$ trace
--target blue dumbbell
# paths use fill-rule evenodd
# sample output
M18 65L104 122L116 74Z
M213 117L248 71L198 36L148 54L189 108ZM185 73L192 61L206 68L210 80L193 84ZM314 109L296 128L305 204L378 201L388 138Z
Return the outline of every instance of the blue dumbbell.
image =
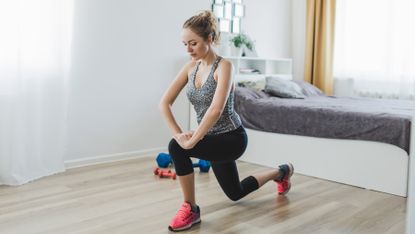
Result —
M157 163L160 168L166 168L171 164L173 163L172 159L170 155L165 153L159 153L156 159Z
M208 172L210 168L210 166L211 166L209 161L203 160L199 160L199 162L197 163L193 163L193 167L199 167L201 172Z

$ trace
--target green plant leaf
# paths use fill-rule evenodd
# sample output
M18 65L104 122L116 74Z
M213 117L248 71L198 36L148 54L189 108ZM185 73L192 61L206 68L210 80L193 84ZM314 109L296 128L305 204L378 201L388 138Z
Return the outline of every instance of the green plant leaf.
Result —
M244 45L250 50L254 49L253 48L254 42L248 38L245 34L238 34L229 40L233 43L233 45L238 48L239 48L243 45Z

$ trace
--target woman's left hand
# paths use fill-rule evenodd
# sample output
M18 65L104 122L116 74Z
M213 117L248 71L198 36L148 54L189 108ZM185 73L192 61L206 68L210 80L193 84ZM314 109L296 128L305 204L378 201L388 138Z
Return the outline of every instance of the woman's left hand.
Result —
M173 137L177 142L183 149L191 149L197 144L191 140L191 138L193 134L193 132L187 132L185 133L175 134Z

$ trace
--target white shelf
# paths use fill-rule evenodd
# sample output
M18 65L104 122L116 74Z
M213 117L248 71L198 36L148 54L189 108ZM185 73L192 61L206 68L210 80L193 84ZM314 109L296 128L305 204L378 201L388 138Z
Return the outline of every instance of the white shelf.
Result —
M224 56L222 57L227 59L248 60L259 60L276 61L287 61L291 62L293 60L290 58L273 58L257 57L245 57L229 56Z
M277 75L292 79L291 78L292 72L292 59L288 58L272 58L250 57L243 57L225 56L224 58L232 62L235 70L235 77L237 80L242 79L244 80L249 79L259 79L268 76ZM246 73L241 73L239 69L254 69L259 72L259 74L253 73L254 74Z
M240 74L235 74L235 80L240 81L245 81L249 80L250 81L264 79L265 77L272 76L276 76L290 80L292 79L292 74L271 73L267 74L244 74L238 73Z

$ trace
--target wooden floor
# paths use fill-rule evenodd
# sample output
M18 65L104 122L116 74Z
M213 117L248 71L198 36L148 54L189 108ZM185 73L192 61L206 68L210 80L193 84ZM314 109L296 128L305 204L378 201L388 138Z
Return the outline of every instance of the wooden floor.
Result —
M168 233L167 227L170 220L177 210L182 200L178 180L160 179L152 174L152 169L155 165L154 158L142 158L125 161L71 169L63 173L47 177L28 184L17 187L0 186L0 234L17 233L21 234L32 233L112 233ZM186 233L245 233L249 234L270 233L389 233L397 234L404 233L405 225L406 199L388 194L371 191L296 174L292 178L293 187L286 197L276 195L276 188L273 182L265 185L257 191L234 203L223 194L212 171L207 174L196 173L196 186L198 203L201 207L202 223ZM238 163L241 178L268 168L242 162Z

